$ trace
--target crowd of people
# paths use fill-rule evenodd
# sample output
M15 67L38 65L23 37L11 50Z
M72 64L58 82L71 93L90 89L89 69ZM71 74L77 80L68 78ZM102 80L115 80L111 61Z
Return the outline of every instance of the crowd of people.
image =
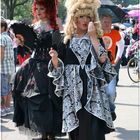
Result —
M1 116L4 117L10 113L10 102L12 97L14 104L14 110L13 121L19 129L21 131L29 135L41 135L41 140L55 140L55 136L60 136L68 134L70 140L105 140L105 134L115 131L113 123L117 116L115 109L115 101L117 93L116 89L119 79L119 70L125 50L125 32L121 27L117 26L112 27L112 15L105 13L99 16L98 13L98 9L101 4L99 0L66 0L65 5L67 14L64 29L58 22L58 0L34 0L32 6L33 21L31 27L36 35L36 39L34 41L34 47L31 48L25 45L25 37L21 34L17 34L8 29L8 24L3 20L0 21L1 25L0 49L1 69L0 74L1 72ZM133 39L138 41L139 35L139 31L135 24L133 31ZM20 68L16 72L17 58L20 65Z

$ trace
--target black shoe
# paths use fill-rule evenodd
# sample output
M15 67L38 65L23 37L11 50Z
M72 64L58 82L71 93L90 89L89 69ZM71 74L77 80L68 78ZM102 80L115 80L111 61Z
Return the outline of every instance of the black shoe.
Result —
M112 120L115 121L117 116L116 117L116 113L115 112L111 112Z
M42 140L42 138L34 138L31 140Z
M52 135L48 135L47 138L47 140L55 140L55 137Z

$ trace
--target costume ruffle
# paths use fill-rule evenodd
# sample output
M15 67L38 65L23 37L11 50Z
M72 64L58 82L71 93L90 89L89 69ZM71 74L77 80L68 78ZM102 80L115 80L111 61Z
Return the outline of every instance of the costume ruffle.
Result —
M91 60L90 65L85 65L87 64L81 66L80 64L76 65L68 64L64 67L64 66L63 62L59 59L59 67L55 69L54 69L51 61L50 61L48 66L49 72L49 76L53 77L54 78L53 82L56 86L55 94L58 96L62 96L63 98L63 123L62 132L70 132L79 126L79 121L77 117L77 113L82 107L80 100L82 96L83 92L83 85L82 80L79 75L81 75L79 73L80 67L84 68L86 73L88 77L87 88L87 102L85 106L84 107L88 112L97 117L100 119L105 121L107 126L108 127L113 130L114 128L110 112L108 97L106 93L105 92L105 86L112 80L115 75L116 77L116 73L108 59L107 59L105 63L101 65L99 63L95 58L95 57L92 52L91 53ZM99 55L101 55L106 52L100 44L99 52L100 50ZM90 51L92 50L90 48L89 51Z
M54 68L52 63L50 59L50 61L48 65L49 72L48 75L49 77L53 77L54 78L53 83L56 87L55 92L55 93L58 97L62 96L62 89L63 91L65 86L64 85L64 75L63 77L64 69L64 65L62 61L63 60L58 59L59 63L58 61L59 65L59 67L58 68Z

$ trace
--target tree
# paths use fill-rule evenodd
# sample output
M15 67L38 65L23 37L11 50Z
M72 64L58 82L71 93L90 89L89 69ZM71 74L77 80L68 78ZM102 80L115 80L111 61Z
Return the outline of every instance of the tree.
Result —
M0 2L4 3L5 7L6 8L2 10L6 11L6 18L7 18L11 20L13 19L14 15L15 8L21 5L23 5L29 1L27 0L3 0Z
M32 14L32 0L28 0L28 2L23 5L21 5L15 8L14 17L14 19L24 21L28 24L30 24L32 21L32 17L33 19Z
M61 19L63 23L65 21L66 11L65 7L64 6L64 0L60 0L59 3L58 15Z

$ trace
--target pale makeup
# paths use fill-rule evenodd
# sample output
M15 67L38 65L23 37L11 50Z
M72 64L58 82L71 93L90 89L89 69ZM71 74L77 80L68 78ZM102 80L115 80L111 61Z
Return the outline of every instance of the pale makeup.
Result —
M76 29L76 33L80 35L82 35L86 33L87 33L88 25L91 20L92 19L88 16L79 16L77 19L76 23L75 21Z
M47 19L46 8L42 5L36 5L36 14L39 20L43 20L42 21Z

